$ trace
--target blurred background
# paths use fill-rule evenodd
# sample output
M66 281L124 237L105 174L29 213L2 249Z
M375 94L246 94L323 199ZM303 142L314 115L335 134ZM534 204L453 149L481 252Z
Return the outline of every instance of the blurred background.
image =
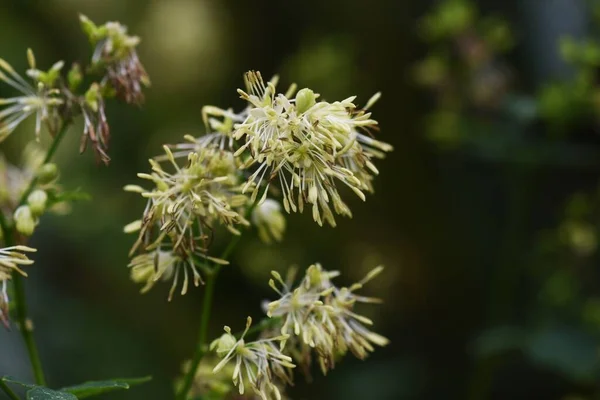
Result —
M337 229L318 227L308 215L290 215L285 242L276 246L264 246L253 233L246 236L218 284L211 336L220 335L224 323L239 331L247 315L261 316L260 302L272 295L267 283L269 271L321 261L326 268L343 270L342 284L353 283L378 264L386 265L386 273L365 290L386 300L384 306L360 310L374 319L376 330L393 341L364 362L348 357L326 379L318 375L310 386L299 378L291 393L293 399L571 399L600 399L600 275L598 271L597 232L600 222L600 119L600 46L594 41L600 25L598 4L584 0L376 0L281 1L189 0L0 0L0 56L22 71L26 65L25 48L32 47L41 67L49 66L58 59L87 62L90 48L78 25L78 12L99 23L117 19L143 38L139 53L153 81L143 109L109 105L108 113L113 132L110 167L97 166L90 153L77 156L79 134L71 134L57 154L63 186L88 191L94 200L76 204L68 217L47 216L32 239L39 251L26 283L41 356L52 388L92 379L152 375L152 382L108 399L171 399L172 383L192 354L198 328L202 287L167 304L168 285L159 285L144 297L129 279L127 254L133 238L122 233L122 226L139 217L144 205L136 196L122 192L123 185L137 182L135 173L148 170L147 159L159 153L162 144L179 142L184 134L202 134L201 106L243 107L236 92L247 69L260 70L265 77L280 73L283 88L292 82L313 88L328 100L357 95L359 105L380 89L384 95L373 111L382 128L378 138L394 145L395 151L378 165L381 174L365 204L352 198L353 220L339 220ZM17 332L0 330L0 373L32 381L23 345ZM32 127L25 126L0 148L15 163ZM0 86L0 98L8 94L7 86Z

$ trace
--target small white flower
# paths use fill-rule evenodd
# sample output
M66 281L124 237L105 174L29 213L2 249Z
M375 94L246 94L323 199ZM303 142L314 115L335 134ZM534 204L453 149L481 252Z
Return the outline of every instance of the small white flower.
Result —
M59 91L55 89L47 82L43 82L39 79L41 72L35 69L34 59L31 52L29 52L30 66L29 75L33 77L35 85L34 87L23 78L4 60L0 58L0 80L9 85L21 93L21 95L9 98L0 99L0 106L8 106L0 111L0 142L10 135L19 125L22 122L30 116L35 115L36 122L35 129L36 136L39 138L42 122L54 122L57 118L57 109L64 101L58 97ZM58 73L63 65L61 62L55 64L45 76L54 72Z
M284 216L281 211L281 206L277 201L270 199L266 199L265 201L255 207L252 214L252 222L257 228L260 239L268 245L274 241L279 242L283 240L283 236L286 228L286 221Z
M137 283L145 283L145 286L141 289L141 293L146 293L151 289L157 281L164 281L173 280L168 298L170 302L179 283L179 277L183 275L181 295L186 295L190 281L197 287L203 281L194 260L194 255L190 255L178 256L171 251L157 250L151 252L141 254L134 257L129 264L132 280Z
M249 342L245 342L244 338L252 323L252 319L248 317L245 330L240 339L236 340L228 326L224 328L226 333L212 343L210 349L216 351L218 356L222 359L212 372L217 373L233 360L235 364L232 378L234 383L238 388L240 394L244 394L245 390L244 382L247 381L252 389L263 400L268 400L274 398L278 400L282 399L275 377L286 382L290 381L289 370L295 367L291 357L284 355L279 349L275 342L287 339L286 335Z

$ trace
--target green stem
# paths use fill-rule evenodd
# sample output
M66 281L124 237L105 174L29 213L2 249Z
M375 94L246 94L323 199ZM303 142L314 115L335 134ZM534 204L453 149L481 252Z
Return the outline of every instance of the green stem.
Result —
M206 282L201 315L200 328L195 353L189 370L184 377L183 385L176 397L179 400L186 400L188 394L191 388L197 371L201 361L206 353L207 339L215 284L222 265L216 264L212 272L207 278ZM220 258L224 260L227 260L239 243L242 235L233 236ZM257 204L256 200L246 212L246 219L250 216Z
M47 152L43 162L43 164L49 163L52 159L57 150L59 145L67 132L71 122L65 122L55 137L50 147ZM23 193L19 201L18 206L22 205L26 202L27 198L31 193L35 187L38 181L37 176L34 176L27 188Z
M46 382L39 353L33 335L33 324L28 315L28 310L27 301L23 277L18 274L14 274L12 278L14 290L14 298L16 318L22 336L27 349L36 384L45 386ZM51 161L70 124L65 122L55 137L50 147L47 152L43 162L45 164ZM3 216L1 220L4 233L4 240L7 246L11 246L16 244L15 238L17 233L14 226L9 226ZM25 203L29 195L36 186L38 180L35 175L20 198L17 208Z
M2 389L7 395L11 400L20 400L19 398L5 382L1 379L0 380L0 389Z

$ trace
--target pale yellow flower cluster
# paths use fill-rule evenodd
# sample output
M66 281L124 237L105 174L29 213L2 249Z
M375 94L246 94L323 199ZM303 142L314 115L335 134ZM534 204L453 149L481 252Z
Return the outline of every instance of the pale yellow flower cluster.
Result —
M197 152L190 152L184 165L180 165L180 159L176 159L170 149L164 146L166 166L155 160L150 160L152 174L138 174L140 178L148 180L154 185L149 191L139 186L129 185L124 189L141 194L148 201L142 219L133 222L125 228L126 232L138 232L138 237L130 254L141 253L131 261L132 277L135 281L145 283L144 291L149 290L156 281L173 278L170 299L178 283L179 276L183 275L182 294L186 294L190 277L196 287L201 281L199 270L207 260L223 264L228 262L208 255L208 247L212 239L213 230L217 224L221 224L234 234L240 234L237 226L250 224L243 216L247 201L247 197L241 193L240 183L238 178L236 161L231 153L210 148L201 149Z
M244 395L247 384L263 400L273 399L282 400L281 392L277 381L291 383L291 369L296 368L292 362L292 358L282 353L277 343L287 339L287 335L266 338L246 343L244 339L253 321L248 317L245 330L238 341L231 333L231 329L226 326L225 333L211 344L210 349L215 351L222 360L213 368L213 373L218 373L233 360L234 366L232 377L233 383L238 387L240 395Z
M317 355L320 366L324 374L334 366L337 357L350 351L357 357L364 360L374 349L374 345L383 346L389 344L386 338L368 329L373 323L370 319L355 312L354 308L357 303L380 303L379 299L361 296L355 293L365 284L381 273L384 267L378 267L373 270L362 280L347 288L334 286L331 279L339 275L338 271L326 271L317 263L308 268L302 280L296 287L292 287L290 282L285 282L277 272L272 273L273 277L268 284L280 295L280 299L267 304L267 316L281 319L281 334L290 336L289 344L282 340L282 349L289 345L285 352L296 355L297 361L307 367L310 362L313 352Z

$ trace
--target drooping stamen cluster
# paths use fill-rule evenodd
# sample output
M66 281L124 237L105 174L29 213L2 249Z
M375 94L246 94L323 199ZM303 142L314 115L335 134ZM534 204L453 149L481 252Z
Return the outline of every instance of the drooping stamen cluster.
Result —
M247 197L241 193L236 161L231 152L208 148L188 154L186 164L182 167L169 148L165 145L165 159L172 172L168 172L157 160L150 160L152 174L137 174L141 178L151 181L155 186L149 191L138 186L130 185L124 189L139 193L148 200L142 219L134 222L126 227L126 232L139 232L139 236L132 249L131 254L142 252L131 263L133 278L137 281L146 280L147 284L144 291L152 287L154 281L175 276L171 294L178 282L179 271L183 270L184 277L183 294L187 291L188 281L188 268L192 271L195 286L201 282L199 270L206 259L223 265L228 262L209 256L207 253L216 224L224 225L232 234L240 234L236 225L249 225L243 214L243 210L247 204Z
M27 275L20 267L33 264L33 261L29 259L25 253L30 252L35 252L35 249L25 246L11 246L13 247L0 248L0 321L6 326L8 326L8 313L9 299L7 291L7 282L11 279L13 271L27 277Z
M222 360L213 369L214 374L220 372L232 359L235 365L232 376L233 383L238 387L240 395L244 394L247 384L263 400L273 399L282 400L281 393L278 386L282 383L291 384L291 369L295 368L291 357L284 355L279 348L278 343L287 339L287 335L266 338L251 342L245 342L244 338L252 323L252 319L248 316L246 327L239 341L232 335L229 326L224 328L226 333L212 343L210 349L215 351Z
M338 271L325 271L318 263L308 268L304 277L298 287L292 288L291 282L285 282L277 272L272 273L274 278L268 283L282 298L268 304L266 314L270 317L277 317L281 319L281 334L291 335L286 351L293 355L307 372L311 362L313 349L316 354L323 374L333 367L337 356L345 354L349 349L357 358L364 359L374 350L373 345L384 346L388 344L388 339L369 330L366 326L373 324L371 320L355 312L353 307L358 303L379 303L379 299L360 296L355 293L384 269L380 266L371 271L364 279L348 288L339 288L331 283L331 279L339 275ZM287 345L284 340L282 347ZM277 288L277 281L281 288Z
M35 60L32 50L28 50L28 58L30 69L26 72L33 80L34 85L30 84L13 69L8 62L0 58L0 81L4 82L21 93L21 95L8 98L0 98L0 106L8 106L0 111L0 142L7 138L19 125L31 115L35 115L35 133L39 139L42 123L48 123L51 132L55 131L58 118L58 107L63 104L64 100L55 85L63 65L62 61L54 64L47 73L36 69Z
M90 41L95 48L92 58L92 67L99 66L105 68L107 73L106 77L118 98L130 104L142 104L144 100L143 88L150 85L149 77L138 57L136 48L140 41L140 37L127 35L127 27L117 22L108 22L101 26L97 26L85 16L81 15L80 18L82 26Z
M237 146L236 155L249 154L243 165L246 169L254 168L243 191L250 190L255 199L264 182L267 188L273 179L278 180L283 197L283 205L287 212L303 211L305 204L312 204L313 219L321 225L326 221L335 227L334 213L351 216L351 211L342 199L337 187L340 182L355 192L361 199L365 200L364 191L373 191L372 180L378 172L372 161L373 158L380 158L393 149L390 145L373 139L370 134L377 129L377 123L367 111L379 97L377 93L362 110L353 103L354 96L339 102L317 101L319 95L308 89L302 89L292 98L296 90L295 84L284 94L276 94L277 77L265 84L259 72L250 71L245 76L247 91L238 90L242 98L248 102L248 107L239 114L213 107L205 108L206 113L223 119L204 119L213 125L217 123L221 131L232 130L227 134L221 133L221 138L227 137L243 141Z

